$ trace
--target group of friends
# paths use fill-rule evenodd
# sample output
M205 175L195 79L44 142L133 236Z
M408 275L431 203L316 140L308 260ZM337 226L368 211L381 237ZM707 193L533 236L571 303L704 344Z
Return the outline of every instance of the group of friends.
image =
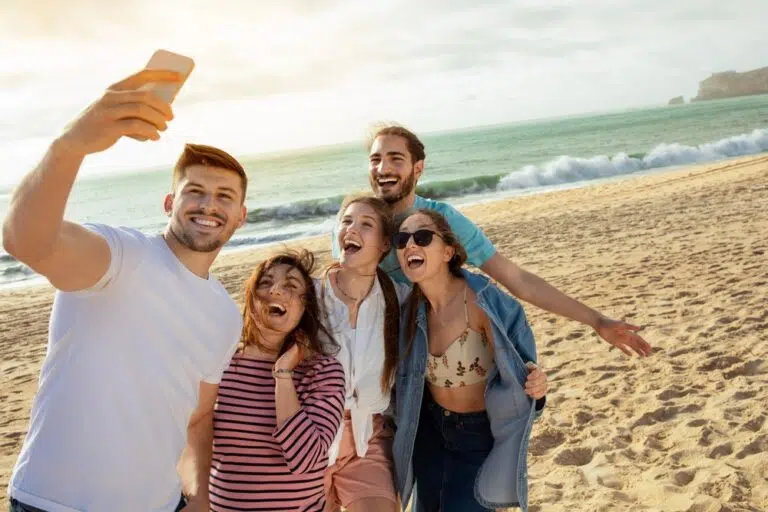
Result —
M258 264L244 284L241 309L209 270L221 249L246 219L247 175L241 164L225 151L209 146L187 143L173 170L172 188L162 202L169 221L163 233L151 236L130 228L64 221L65 206L86 155L107 150L123 137L157 141L173 117L171 106L146 89L147 84L180 80L174 72L145 69L111 86L52 142L41 162L15 189L2 231L6 251L46 278L56 289L50 322L48 346L30 416L30 425L7 490L10 512L262 510L285 511L400 511L411 503L415 511L481 511L528 506L527 449L532 426L545 407L548 378L537 362L536 344L519 299L592 327L605 342L629 355L649 356L651 347L630 324L607 317L568 296L500 254L481 229L449 204L417 196L416 185L425 168L425 147L415 134L400 126L382 127L369 141L370 194L348 197L340 209L332 238L333 263L320 270L309 250L280 251Z

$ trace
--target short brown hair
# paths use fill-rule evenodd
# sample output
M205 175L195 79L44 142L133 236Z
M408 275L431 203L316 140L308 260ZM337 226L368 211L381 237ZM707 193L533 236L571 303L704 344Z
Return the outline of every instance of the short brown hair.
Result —
M241 164L232 156L228 153L220 149L211 146L187 143L173 170L172 186L174 191L179 182L184 178L188 167L195 165L207 166L225 169L237 173L240 177L243 191L242 200L244 201L247 190L247 176L245 171Z
M368 140L368 150L370 150L376 138L380 136L398 136L406 139L408 149L413 163L424 160L426 156L425 151L425 146L415 134L406 128L395 124L390 124L379 127Z

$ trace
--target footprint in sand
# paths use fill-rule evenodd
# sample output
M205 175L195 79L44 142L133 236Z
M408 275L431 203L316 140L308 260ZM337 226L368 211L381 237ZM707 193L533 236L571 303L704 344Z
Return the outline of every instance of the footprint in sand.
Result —
M566 438L565 434L559 430L550 428L534 435L531 440L529 447L529 453L536 456L543 456L553 449L563 444Z
M591 413L584 411L579 411L574 414L574 423L578 425L584 425L592 421L594 417Z
M696 475L696 470L683 470L675 473L672 479L675 484L680 487L683 487L691 483L694 479Z
M679 349L670 353L669 356L671 358L675 358L688 354L692 352L697 352L701 350L701 348L699 347L693 347L689 348Z
M572 332L566 336L567 341L568 340L573 340L581 338L586 334L583 330L577 330L573 332Z
M759 375L765 373L765 369L763 366L763 360L757 360L755 361L748 362L730 371L724 372L723 375L727 380L738 376L743 376L747 377Z
M592 461L593 455L592 449L584 447L577 447L575 448L568 448L564 449L558 453L554 460L555 463L562 466L583 466L588 464Z
M666 422L675 418L680 411L680 408L675 406L671 406L669 407L663 407L659 408L654 411L645 413L630 427L633 429L640 426L647 426L662 422Z
M711 359L705 363L696 368L697 370L703 372L707 372L718 369L725 369L742 362L741 358L734 356L719 356Z
M740 452L736 454L736 458L740 460L748 456L758 454L763 454L768 451L768 436L762 435L744 447Z
M707 455L708 458L713 459L717 459L733 454L733 447L731 443L727 442L716 447L710 451Z
M743 424L742 428L749 431L754 432L759 432L765 422L766 416L759 416L748 421Z
M565 340L561 337L557 337L549 340L546 343L547 346L553 346L558 344Z
M681 386L675 385L670 388L658 394L656 398L662 401L672 400L681 398L691 393L691 390L686 390Z

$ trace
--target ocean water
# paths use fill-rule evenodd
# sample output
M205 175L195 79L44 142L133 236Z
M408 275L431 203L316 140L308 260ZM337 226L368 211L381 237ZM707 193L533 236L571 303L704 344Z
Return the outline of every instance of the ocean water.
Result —
M442 133L421 134L427 150L426 170L419 184L420 194L458 204L547 190L554 187L586 185L594 181L691 164L711 162L732 157L768 152L768 95L681 105L536 121ZM237 155L249 173L248 221L224 249L231 250L327 233L344 195L367 189L367 153L363 142L256 157ZM79 222L98 222L134 227L150 234L162 230L167 220L162 211L162 198L169 189L171 162L165 167L78 180L68 205L67 218ZM30 282L39 276L0 250L0 286ZM10 189L0 189L0 218L4 218L8 208Z

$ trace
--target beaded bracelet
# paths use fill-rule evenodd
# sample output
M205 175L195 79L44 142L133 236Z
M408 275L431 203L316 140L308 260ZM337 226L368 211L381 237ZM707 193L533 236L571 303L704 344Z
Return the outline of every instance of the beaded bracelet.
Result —
M274 378L283 378L281 379L291 378L293 374L293 370L272 368L272 374Z

